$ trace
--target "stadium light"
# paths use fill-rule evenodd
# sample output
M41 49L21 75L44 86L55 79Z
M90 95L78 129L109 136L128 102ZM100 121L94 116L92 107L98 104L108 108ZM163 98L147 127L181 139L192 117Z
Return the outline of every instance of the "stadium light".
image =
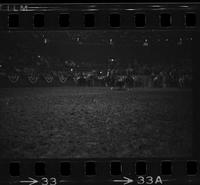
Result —
M44 40L44 44L47 44L48 41L46 37Z
M183 40L180 36L178 43L177 41L177 45L182 45L183 41Z
M112 45L113 43L113 39L111 37L109 40L109 44Z
M143 44L143 46L148 46L148 40L146 38Z
M170 39L166 38L165 41L168 42L169 40Z

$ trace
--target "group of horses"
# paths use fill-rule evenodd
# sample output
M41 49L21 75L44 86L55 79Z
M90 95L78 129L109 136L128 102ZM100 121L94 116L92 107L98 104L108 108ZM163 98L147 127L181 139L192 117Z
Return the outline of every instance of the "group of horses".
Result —
M171 76L168 74L159 73L155 75L142 75L126 74L120 75L116 73L106 73L108 74L103 76L93 75L77 75L77 78L74 78L75 84L79 86L102 86L109 87L112 89L116 89L114 88L121 89L130 89L134 87L156 87L154 88L176 87L180 88L191 87L192 83L192 76L187 74L183 74L175 77L176 76Z
M70 70L56 71L47 70L42 71L30 70L32 69L18 71L16 70L12 73L7 73L9 81L13 84L17 83L23 78L27 79L31 85L37 85L42 78L48 84L53 84L53 82L57 80L61 84L73 84L79 86L100 86L109 87L112 89L118 88L119 89L130 89L134 87L155 87L159 88L172 87L176 87L183 88L192 86L192 75L186 73L173 75L169 73L163 72L158 73L149 75L139 74L134 74L133 71L124 71L120 73L116 70L117 71L108 69L104 71L98 72L94 70L91 72L81 72L76 70L72 70L73 68L68 69Z

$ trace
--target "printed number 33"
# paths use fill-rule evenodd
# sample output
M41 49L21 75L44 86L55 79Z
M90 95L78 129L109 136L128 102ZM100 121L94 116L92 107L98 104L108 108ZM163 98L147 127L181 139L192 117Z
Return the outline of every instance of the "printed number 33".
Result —
M41 185L56 185L57 184L56 180L57 179L53 177L49 179L45 177L44 176L41 180Z

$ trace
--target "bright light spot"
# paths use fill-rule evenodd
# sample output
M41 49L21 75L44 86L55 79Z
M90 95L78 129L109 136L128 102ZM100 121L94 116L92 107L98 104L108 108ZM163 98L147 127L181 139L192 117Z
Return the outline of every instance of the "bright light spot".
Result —
M113 38L109 39L109 43L112 44L113 44L113 39L111 39Z
M89 8L91 9L86 9L86 11L96 11L100 9Z
M179 6L182 8L188 8L190 6L184 5Z
M89 5L89 8L95 8L97 6L95 5Z
M150 7L156 8L160 8L162 6L158 5L153 5Z
M131 8L130 9L126 9L124 10L130 11L137 10L135 9Z
M148 40L146 38L143 44L143 46L148 46Z
M182 37L181 39L180 37L179 40L177 43L178 45L182 45L183 41Z
M47 39L45 37L44 41L45 45L47 43Z

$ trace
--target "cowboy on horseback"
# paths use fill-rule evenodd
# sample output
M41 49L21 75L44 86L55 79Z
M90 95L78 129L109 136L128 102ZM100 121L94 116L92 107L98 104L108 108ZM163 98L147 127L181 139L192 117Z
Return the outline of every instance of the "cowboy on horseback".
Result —
M133 79L133 69L131 65L132 64L129 64L127 70L126 68L126 72L125 87L129 90L131 90L129 89L133 87L134 80Z
M118 63L112 58L110 59L109 60L109 67L107 71L107 75L106 86L110 86L111 87L111 91L114 87L117 79L117 73L118 69L117 71Z

